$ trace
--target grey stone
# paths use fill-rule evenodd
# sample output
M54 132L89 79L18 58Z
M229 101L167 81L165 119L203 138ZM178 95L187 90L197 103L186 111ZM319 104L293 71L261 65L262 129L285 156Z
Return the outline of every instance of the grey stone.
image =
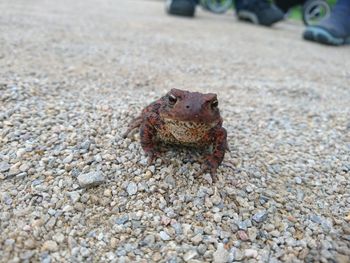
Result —
M9 194L5 192L6 193L2 193L1 198L3 203L7 204L5 205L10 205L14 202L13 201Z
M98 154L94 156L95 161L99 163L100 162L102 162L102 158L100 154Z
M207 250L207 245L204 244L200 244L197 248L197 250L200 255L204 255Z
M36 251L31 250L27 250L29 251L26 251L20 254L20 258L23 260L28 260L34 256L35 252Z
M86 140L82 143L80 147L82 148L80 149L89 150L91 143L92 142L88 139Z
M13 239L6 239L4 243L4 245L10 247L14 245L15 244L15 240Z
M241 230L242 230L246 231L247 229L247 225L245 221L239 221L237 224L238 228Z
M246 188L246 192L249 193L253 192L253 189L249 184Z
M73 154L71 154L69 155L63 159L63 163L67 164L72 162L73 158Z
M220 243L219 242L217 249L213 254L213 262L216 263L224 263L228 262L229 256L229 252L224 248L224 244Z
M263 205L269 201L269 198L265 196L261 195L259 198L259 201L261 205Z
M77 191L71 191L73 192L68 192L67 194L71 200L72 203L75 203L79 201L80 197L80 193Z
M316 215L311 215L310 218L311 221L315 223L320 224L322 223L322 218L320 216Z
M240 261L244 258L244 254L240 249L236 249L235 252L234 259L238 261Z
M11 166L7 163L7 162L4 161L0 162L0 172L5 172L9 170Z
M301 183L302 185L302 179L299 177L295 177L294 179L295 183L300 185Z
M52 259L51 256L46 253L40 257L40 262L43 263L51 263Z
M27 172L23 172L16 175L17 180L18 179L22 179L28 175Z
M174 176L168 175L166 176L164 181L169 185L172 187L175 187L176 186L176 182L174 178L172 177Z
M203 238L202 234L199 234L195 235L195 236L191 238L191 242L195 245L197 245L202 242Z
M32 186L37 186L43 183L43 180L41 179L36 179L32 181Z
M154 245L155 241L155 236L151 234L147 235L141 242L141 246L147 246L152 247Z
M130 182L127 187L127 191L129 195L129 196L134 195L136 194L138 189L136 184L134 182Z
M176 222L177 223L173 223L170 225L174 228L176 235L182 235L183 233L182 227L181 224L180 224Z
M104 174L100 171L96 171L92 172L81 174L77 177L80 186L86 188L96 186L101 184L106 181L105 180Z
M160 231L159 235L162 240L166 241L171 240L171 238L168 234L168 233L164 231Z
M252 220L253 220L258 223L264 222L267 219L268 215L267 211L265 210L261 210L263 211L260 211L253 215Z
M90 250L89 249L85 247L81 247L80 250L81 255L86 258L87 257L90 255Z
M222 216L222 214L220 213L215 213L213 217L214 221L218 223L221 222Z
M244 257L247 258L257 258L258 256L258 252L254 249L245 249L244 253Z
M51 240L46 240L48 241L45 241L42 247L42 250L45 251L50 251L54 252L58 250L59 247L58 246L56 242Z
M71 175L74 177L78 177L80 173L80 170L74 167L71 172Z
M185 262L189 262L190 260L194 258L198 255L197 251L193 250L190 250L188 251L184 254L183 259Z
M121 225L125 224L129 219L129 216L128 215L124 215L116 219L116 224Z

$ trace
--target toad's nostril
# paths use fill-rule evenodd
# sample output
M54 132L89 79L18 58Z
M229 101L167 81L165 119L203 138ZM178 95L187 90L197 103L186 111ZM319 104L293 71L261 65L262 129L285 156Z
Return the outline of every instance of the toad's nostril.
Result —
M186 105L186 108L189 109L191 107L188 105Z

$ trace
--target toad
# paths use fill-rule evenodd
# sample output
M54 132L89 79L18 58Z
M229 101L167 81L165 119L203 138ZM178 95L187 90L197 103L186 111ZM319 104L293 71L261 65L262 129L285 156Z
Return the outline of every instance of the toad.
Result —
M181 145L206 149L208 152L204 159L202 172L210 171L214 182L216 179L216 170L223 160L226 150L228 150L227 139L227 132L222 126L223 120L219 112L217 95L212 93L205 94L176 89L172 89L167 94L144 108L140 116L139 116L132 121L123 136L125 138L134 128L139 128L140 134L141 145L143 149L148 156L148 163L151 164L155 158L160 156L159 147L161 143Z

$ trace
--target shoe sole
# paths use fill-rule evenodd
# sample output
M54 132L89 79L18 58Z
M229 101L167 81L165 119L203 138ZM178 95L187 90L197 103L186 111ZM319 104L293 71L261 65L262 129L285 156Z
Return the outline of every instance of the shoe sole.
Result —
M257 16L254 13L246 11L238 11L237 15L240 20L248 21L254 24L259 24L259 20Z
M307 40L316 42L327 45L340 46L338 45L350 44L350 37L344 38L339 38L335 37L332 35L326 30L322 28L316 27L311 27L307 29L306 30L303 35L303 38Z
M251 23L259 25L266 26L270 27L271 26L275 23L283 19L283 16L282 19L278 19L272 20L268 23L260 21L258 17L255 13L248 11L241 10L243 11L238 11L237 14L238 19L245 21L251 22Z

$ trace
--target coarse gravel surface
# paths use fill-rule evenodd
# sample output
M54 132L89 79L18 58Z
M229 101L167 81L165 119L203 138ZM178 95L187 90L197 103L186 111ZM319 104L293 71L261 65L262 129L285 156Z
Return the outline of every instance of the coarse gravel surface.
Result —
M0 262L216 262L350 262L350 46L335 48L306 42L301 39L303 25L285 20L271 28L259 27L239 22L230 14L215 16L198 9L196 19L165 16L163 3L158 1L92 0L61 1L13 0L0 3ZM154 165L147 167L137 132L125 140L121 136L127 125L146 105L167 92L171 88L176 88L217 93L231 151L226 154L223 165L218 169L218 181L212 184L209 174L198 177L200 153L183 149L168 149L165 154L166 163L159 158Z

